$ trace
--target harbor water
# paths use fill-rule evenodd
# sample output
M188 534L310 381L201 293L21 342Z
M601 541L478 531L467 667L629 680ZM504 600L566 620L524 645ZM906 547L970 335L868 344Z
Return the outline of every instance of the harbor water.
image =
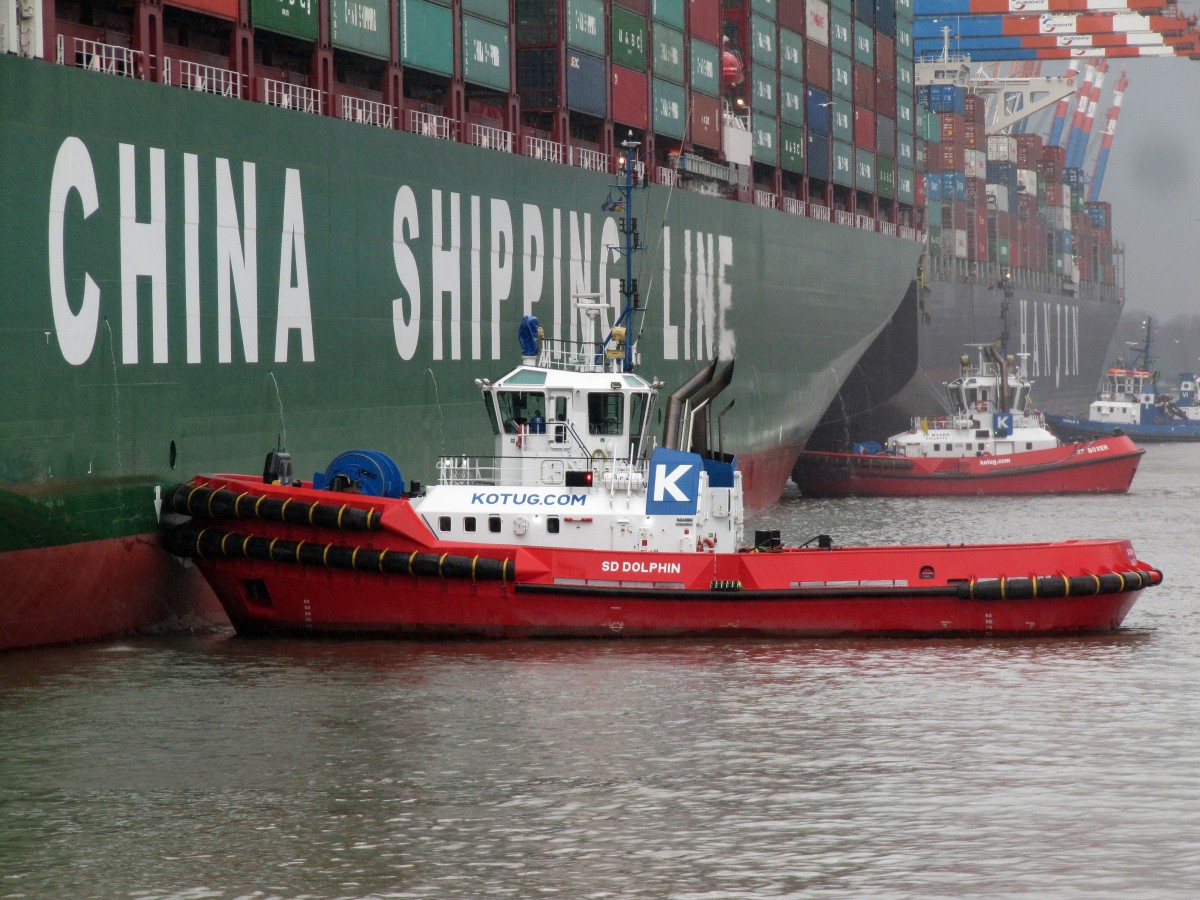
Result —
M1199 447L1150 446L1129 495L1079 498L807 501L791 495L748 527L779 527L788 545L828 532L837 543L968 542L1128 535L1142 558L1165 571L1165 585L1145 592L1118 634L1076 639L801 641L292 642L240 640L230 633L152 637L0 656L0 897L264 898L549 896L554 897L1192 897L1200 893L1200 782Z

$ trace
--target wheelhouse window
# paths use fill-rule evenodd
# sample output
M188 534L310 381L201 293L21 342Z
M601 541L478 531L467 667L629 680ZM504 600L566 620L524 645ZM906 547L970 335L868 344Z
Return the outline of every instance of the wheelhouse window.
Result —
M499 419L505 433L516 434L520 429L523 424L531 433L545 433L545 415L546 403L544 393L528 391L499 391L496 396L499 409ZM497 433L496 427L493 422L493 430Z
M622 433L624 418L624 395L619 392L594 392L588 394L588 420L590 434L617 435Z

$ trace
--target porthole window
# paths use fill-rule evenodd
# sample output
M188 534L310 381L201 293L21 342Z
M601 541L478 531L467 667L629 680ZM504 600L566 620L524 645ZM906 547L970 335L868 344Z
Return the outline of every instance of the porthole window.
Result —
M556 516L547 517L547 529L548 533L555 534L559 533L560 529L560 519Z
M473 516L469 516L464 518L464 529L468 532L476 532L476 518Z
M494 515L488 517L488 528L490 533L499 533L501 530L501 517Z
M441 516L439 519L439 530L445 532L451 531L451 518L448 516Z

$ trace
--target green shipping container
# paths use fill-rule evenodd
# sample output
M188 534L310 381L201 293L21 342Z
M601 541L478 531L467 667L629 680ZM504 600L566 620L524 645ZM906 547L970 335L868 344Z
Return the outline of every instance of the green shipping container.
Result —
M750 6L752 13L760 15L772 21L776 20L777 13L776 0L751 0ZM795 2L795 0L784 0L784 2Z
M874 68L874 31L871 25L855 20L854 27L854 58L858 63Z
M454 45L452 13L450 9L424 0L400 0L400 23L399 36L401 61L403 65L434 73L452 76L454 72L453 49Z
M654 75L681 84L685 82L685 58L683 33L656 21L653 25L654 67Z
M897 29L896 40L895 46L897 58L897 62L902 59L912 60L913 56L913 51L912 36L910 31Z
M654 132L681 140L685 137L686 113L685 92L682 86L654 77L652 89L653 96L652 109L652 125Z
M898 134L914 134L914 129L913 117L914 113L913 97L909 95L897 93L896 125Z
M899 167L915 168L915 155L914 148L915 140L911 135L897 134L896 138L897 146L896 158Z
M895 4L897 20L909 23L913 21L914 7L913 0L896 0ZM898 26L897 33L901 30Z
M752 113L753 147L752 156L755 161L769 165L776 165L778 153L778 137L779 125L777 119L768 115L757 113Z
M896 198L899 202L911 205L915 202L915 176L912 170L902 167L898 167L896 174Z
M329 7L331 44L336 48L346 49L377 58L388 59L390 55L390 21L389 12L392 5L386 0L330 0Z
M508 91L510 86L510 58L509 31L507 27L470 16L462 15L463 65L463 78L465 82L494 88L501 91Z
M835 52L832 56L832 86L834 95L849 100L853 98L852 63L850 59Z
M685 19L684 0L653 0L652 7L652 17L657 21L663 22L681 31L685 28Z
M896 76L896 85L898 90L906 91L911 93L914 85L913 62L911 59L897 59Z
M877 192L879 196L889 199L895 199L896 193L895 175L896 171L895 160L879 156L876 161L877 171ZM858 151L861 156L863 151Z
M803 126L804 122L805 98L805 85L800 81L781 74L779 88L779 106L781 119L785 122Z
M806 142L803 128L784 122L780 124L780 166L786 170L797 173L804 173L804 153Z
M460 0L463 13L479 16L501 23L507 24L510 20L509 0Z
M647 68L647 22L643 16L619 6L613 6L611 16L612 63L634 70L644 72Z
M775 23L760 16L751 15L751 57L753 62L768 65L774 70L777 66L777 54L775 36Z
M251 0L250 8L251 20L254 27L287 34L313 42L317 41L319 36L318 5L317 0Z
M849 187L854 185L853 149L851 144L835 140L832 144L832 181L837 184Z
M567 8L567 45L603 58L606 52L605 19L604 0L566 0Z
M830 48L836 53L849 57L853 52L853 34L852 25L853 19L849 13L834 9L830 14L829 22L830 38Z
M694 90L707 95L716 97L720 97L720 54L717 47L697 39L693 38L691 42L691 85Z
M785 28L780 28L778 41L779 51L779 70L781 74L797 79L805 78L804 67L804 42L801 36Z
M831 5L833 9L839 10L849 14L853 12L853 0L833 0Z
M876 191L876 161L874 153L858 149L855 154L855 174L854 185L857 190L871 192Z
M940 256L942 253L942 229L940 225L936 226L927 226L928 240L928 247L931 255Z
M754 65L752 69L751 82L751 105L753 110L767 114L773 118L778 115L778 105L776 81L776 74L774 70L762 65Z
M832 99L831 114L831 132L834 139L852 144L854 136L853 132L854 116L853 104L850 100L836 97Z

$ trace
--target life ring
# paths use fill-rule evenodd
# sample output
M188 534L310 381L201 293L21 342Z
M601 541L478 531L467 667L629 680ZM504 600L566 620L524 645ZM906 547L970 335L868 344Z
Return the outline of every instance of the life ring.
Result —
M981 412L986 412L988 408L987 402L980 400L975 405L976 411Z
M598 448L592 452L591 457L592 463L606 461L608 458L607 453L602 448Z
M712 537L707 536L697 539L697 552L702 552L706 550L711 550L715 549L716 543Z

